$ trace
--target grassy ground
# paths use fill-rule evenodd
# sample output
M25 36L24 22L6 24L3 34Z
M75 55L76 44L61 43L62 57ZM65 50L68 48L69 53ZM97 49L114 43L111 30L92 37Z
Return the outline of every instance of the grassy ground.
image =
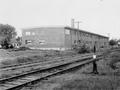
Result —
M0 68L6 67L12 65L19 65L31 63L32 64L36 62L38 63L39 61L39 63L43 62L50 61L57 59L57 60L67 57L73 57L71 56L76 55L76 52L68 51L52 51L54 50L49 51L45 50L47 51L39 50L16 50L18 51L14 50L8 50L0 49L0 56L1 60L0 64ZM12 70L12 73L11 70L1 71L0 72L0 79L3 78L11 77L13 75L18 75L18 74L32 70L33 70L33 67L29 67L29 68L22 69ZM38 65L37 69L39 67Z
M47 80L45 80L35 85L31 86L31 85L21 89L24 90L120 90L120 69L119 65L120 66L119 62L120 58L119 59L120 53L120 51L116 51L118 52L112 52L107 55L108 54L106 54L104 59L98 62L97 62L99 74L94 74L90 73L92 72L92 64L89 65L76 71L72 71L72 72L61 75L59 75L55 77L51 78ZM116 69L111 68L111 63L115 65L117 65L118 68Z
M92 69L92 65L91 65L87 68L84 70L79 72L79 71L75 74L80 75L86 75L84 76L82 77L84 78L77 78L70 80L69 80L61 85L59 86L61 87L57 87L53 90L120 90L120 68L118 66L120 65L118 64L117 68L118 67L119 68L115 69L111 68L111 62L112 64L119 63L120 60L120 51L116 51L118 52L113 52L106 56L105 57L105 58L97 63L98 64L98 68L99 74L97 75L91 74Z
M64 60L63 58L70 58L68 59L66 60L71 60L69 59L74 55L76 56L77 53L73 51L52 51L54 50L49 51L45 50L47 51L37 50L22 50L18 51L17 49L17 51L11 50L5 50L1 49L0 51L1 53L0 55L3 57L7 58L6 60L2 60L0 64L0 68L2 68L6 67L10 65L21 65L30 63L31 64L36 63L34 62L41 63L41 65L35 67L35 66L22 69L18 69L10 70L0 71L0 79L6 78L10 77L14 75L18 75L25 72L28 72L37 68L41 68L45 66L44 65L47 65L47 62L46 61L53 61L55 62L54 63L61 59ZM52 64L54 62L51 62ZM46 64L44 63L46 62ZM50 62L48 63L50 64Z
M76 54L76 52L73 52L69 51L65 52L61 51L62 52L58 51L51 51L53 50L49 51L35 50L31 50L19 51L15 51L5 50L1 49L0 52L0 67L4 67L8 65L13 65L17 64L15 65L19 64L17 65L25 63L41 62L48 60L48 58L60 57L64 57L71 56Z

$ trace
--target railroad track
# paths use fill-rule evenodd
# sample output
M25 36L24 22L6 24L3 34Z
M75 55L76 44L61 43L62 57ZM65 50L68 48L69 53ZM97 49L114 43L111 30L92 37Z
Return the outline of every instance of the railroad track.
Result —
M22 68L22 67L24 68L29 66L32 66L32 65L39 65L39 64L44 63L44 62L22 63L23 64L7 65L7 66L2 66L2 67L0 67L0 70L9 70L9 69L15 69L16 68L17 69L17 68ZM53 63L54 61L56 62L61 60L56 60L60 58L55 58L55 60L52 61L45 61L45 64L47 62L47 63ZM87 56L93 55L90 52L89 54L83 54L83 55L81 55L83 57L85 56L86 57ZM120 49L114 49L109 51L115 51ZM99 54L99 53L98 54ZM61 57L60 57L61 58Z
M86 54L84 55L80 55L72 57L72 60L69 56L69 58L60 58L62 59L58 58L55 59L55 60L49 61L44 62L40 63L36 63L25 65L13 67L5 68L0 69L1 75L0 74L0 79L1 79L10 78L8 77L19 75L23 73L24 72L25 73L26 72L27 73L37 69L41 69L46 67L50 67L54 65L53 64L55 65L58 64L62 63L60 64L67 62L65 63L77 60L81 58L91 57L93 55L91 54ZM58 60L56 60L56 59L60 59Z
M20 65L12 65L5 67L0 68L0 72L1 71L5 70L3 71L8 70L15 70L16 69L29 67L34 66L38 66L42 64L47 64L54 63L58 63L62 61L65 61L65 59L69 59L71 57L68 58L61 58L63 59L59 58L55 58L54 60L50 61L41 62L37 62L30 64L32 63L28 64L30 63L26 64ZM92 56L92 53L89 54L81 55L82 56L78 55L80 56L73 58L75 57L72 57L73 59L77 58L86 57ZM101 55L99 53L96 55ZM59 59L59 60L58 61L58 59Z
M16 65L16 64L15 65L8 65L4 67L4 66L3 67L0 67L0 70L9 70L9 69L22 68L22 67L24 68L29 66L32 66L32 65L38 65L42 63L53 63L53 62L57 62L58 61L59 62L61 60L61 57L58 57L58 58L54 58L54 60L51 61L45 61L45 62L33 62L33 63L24 63L24 64ZM90 54L83 54L83 55L81 55L81 57L86 57L91 55L91 53ZM58 60L59 58L60 60ZM80 55L79 56L80 56ZM74 56L73 56L74 57Z
M85 57L80 60L73 60L75 61L66 62L59 64L49 67L36 70L26 73L19 75L14 76L9 78L3 79L0 80L0 90L13 90L17 88L19 88L32 83L35 83L46 78L59 74L60 74L72 69L83 66L84 65L88 64L94 61L92 58L93 57L89 57L85 58ZM99 57L95 60L98 60L102 58L101 56L97 56Z

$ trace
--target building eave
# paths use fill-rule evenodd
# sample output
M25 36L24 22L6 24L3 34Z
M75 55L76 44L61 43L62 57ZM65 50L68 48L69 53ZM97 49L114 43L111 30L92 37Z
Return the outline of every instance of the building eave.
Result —
M66 26L67 27L63 27L66 29L79 31L90 34L102 37L109 39L109 37L98 34L90 32L83 30L75 28L73 28Z

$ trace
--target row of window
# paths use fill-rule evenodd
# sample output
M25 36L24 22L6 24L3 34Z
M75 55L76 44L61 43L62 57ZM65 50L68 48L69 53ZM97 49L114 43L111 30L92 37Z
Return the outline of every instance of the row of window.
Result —
M74 44L79 44L83 42L82 40L74 40ZM92 43L92 41L83 41L87 44Z
M35 32L25 32L25 35L29 36L30 35L35 35Z
M77 36L79 35L81 38L81 36L86 37L99 39L103 40L106 39L100 36L90 34L83 32L78 31L74 31L73 34Z

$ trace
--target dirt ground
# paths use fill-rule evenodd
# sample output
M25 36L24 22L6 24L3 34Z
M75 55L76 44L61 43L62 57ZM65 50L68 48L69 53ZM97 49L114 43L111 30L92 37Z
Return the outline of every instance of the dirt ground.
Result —
M22 90L120 90L120 67L119 67L120 65L118 61L117 64L116 64L118 68L116 69L112 69L110 66L111 60L113 63L113 60L117 60L119 61L120 51L113 53L111 53L101 60L97 62L99 74L95 74L91 73L92 71L92 64L90 64L76 71L74 71L61 75L56 76L43 81L37 84L33 85L28 85L28 86L21 89ZM116 56L117 53L117 55L116 59L113 57Z

